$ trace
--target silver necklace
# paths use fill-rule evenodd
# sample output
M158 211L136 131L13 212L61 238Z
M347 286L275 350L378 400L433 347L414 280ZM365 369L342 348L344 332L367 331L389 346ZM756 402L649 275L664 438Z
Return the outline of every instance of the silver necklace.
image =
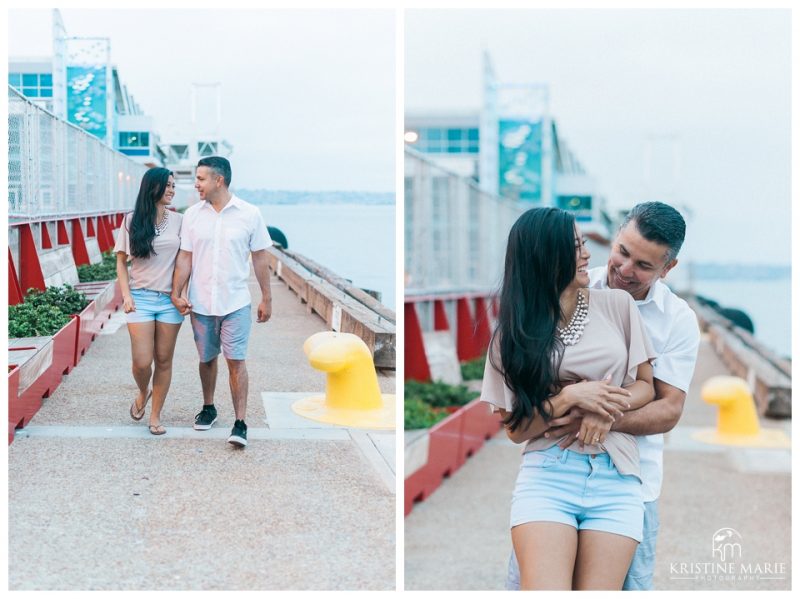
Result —
M169 210L165 210L162 220L158 223L156 223L155 228L156 236L160 236L165 230L167 225L168 220Z
M557 335L566 346L571 346L577 344L583 333L585 326L589 321L587 317L588 313L588 307L582 291L578 289L576 307L570 321L564 329L557 327Z

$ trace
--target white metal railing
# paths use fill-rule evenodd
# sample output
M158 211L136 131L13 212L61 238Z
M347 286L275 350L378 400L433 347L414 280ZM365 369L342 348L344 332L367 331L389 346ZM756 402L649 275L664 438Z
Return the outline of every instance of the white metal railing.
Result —
M114 150L98 139L78 127L59 118L29 100L9 85L8 131L8 214L10 219L34 219L130 210L133 208L141 179L147 167Z
M510 228L523 211L530 206L481 191L476 184L468 179L445 170L418 152L405 148L405 263L406 295L438 293L487 292L498 289L502 277L505 249Z

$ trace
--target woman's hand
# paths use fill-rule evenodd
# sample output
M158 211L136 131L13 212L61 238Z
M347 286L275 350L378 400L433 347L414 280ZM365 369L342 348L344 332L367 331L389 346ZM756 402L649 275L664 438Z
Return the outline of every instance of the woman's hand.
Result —
M624 411L630 407L630 398L631 394L627 389L610 384L610 376L600 381L584 381L566 386L561 392L568 396L569 405L573 408L579 408L585 412L595 413L612 422L623 415Z
M135 303L131 295L123 295L123 310L125 314L135 311Z
M606 437L611 428L612 422L602 416L592 413L584 415L580 429L576 436L577 440L586 445L599 445L605 442Z

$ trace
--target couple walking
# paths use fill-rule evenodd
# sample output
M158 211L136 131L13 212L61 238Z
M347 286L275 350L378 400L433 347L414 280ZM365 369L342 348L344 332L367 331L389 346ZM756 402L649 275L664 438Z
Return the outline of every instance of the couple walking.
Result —
M261 300L257 309L257 322L267 322L271 315L271 294L266 250L272 243L259 210L230 193L231 169L229 161L221 157L207 157L197 163L195 187L201 200L182 215L168 209L176 192L173 172L163 168L151 168L143 176L134 211L125 218L115 245L118 278L123 297L123 307L131 340L132 372L139 391L130 408L130 416L137 421L144 417L148 402L152 401L149 422L149 433L159 436L167 432L161 423L161 414L171 382L173 356L178 333L185 316L190 315L194 338L199 356L199 372L203 395L203 405L194 422L195 430L209 430L217 419L214 397L220 350L227 362L235 419L228 442L239 447L247 446L246 412L248 389L248 374L245 361L251 326L251 297L248 287L250 255L261 292Z
M589 254L573 215L553 207L529 210L515 223L509 235L498 320L487 361L481 399L501 413L509 439L524 444L522 461L511 501L510 525L513 548L506 585L508 589L585 590L589 589L648 590L652 587L658 520L658 502L663 474L663 434L677 424L693 373L699 344L699 331L695 314L661 281L674 266L685 235L685 222L678 212L664 203L650 202L633 207L613 242L607 266L588 270Z

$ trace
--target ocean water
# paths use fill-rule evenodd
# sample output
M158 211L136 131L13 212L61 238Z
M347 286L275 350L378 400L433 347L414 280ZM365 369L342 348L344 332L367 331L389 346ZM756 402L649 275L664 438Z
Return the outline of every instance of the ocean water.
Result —
M384 204L321 204L302 203L298 204L263 204L259 206L266 224L279 228L287 237L289 249L306 256L360 287L380 291L382 304L396 310L395 291L396 287L395 266L395 206Z
M782 356L791 357L791 277L760 280L733 279L711 280L703 279L695 280L693 284L695 293L714 300L724 307L741 309L748 314L754 324L756 338Z

